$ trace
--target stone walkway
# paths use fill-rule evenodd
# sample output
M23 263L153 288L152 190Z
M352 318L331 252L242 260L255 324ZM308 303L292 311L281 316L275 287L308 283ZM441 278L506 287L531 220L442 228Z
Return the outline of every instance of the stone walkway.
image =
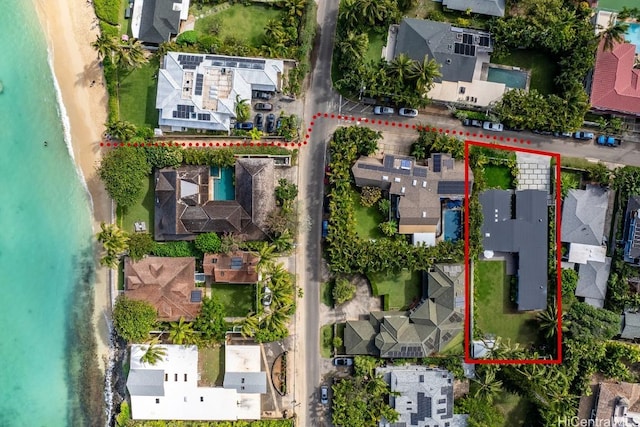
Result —
M542 155L528 153L516 152L518 169L518 190L534 189L539 190L543 190L549 193L550 187L550 157Z

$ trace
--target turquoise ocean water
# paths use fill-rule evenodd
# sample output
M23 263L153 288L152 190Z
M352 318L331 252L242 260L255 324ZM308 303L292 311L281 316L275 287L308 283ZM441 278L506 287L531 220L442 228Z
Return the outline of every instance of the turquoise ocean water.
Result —
M0 21L0 80L4 88L0 98L0 321L2 328L0 342L0 427L58 427L97 424L95 415L87 415L87 404L80 398L91 388L81 383L87 378L87 353L93 351L90 318L93 301L92 287L94 274L91 237L90 203L65 141L64 114L59 107L56 88L48 60L45 38L30 0L4 0Z

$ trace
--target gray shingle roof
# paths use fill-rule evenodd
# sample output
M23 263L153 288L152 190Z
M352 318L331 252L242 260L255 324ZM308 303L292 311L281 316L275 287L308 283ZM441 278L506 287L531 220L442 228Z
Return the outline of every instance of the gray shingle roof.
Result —
M139 40L144 43L157 45L164 42L169 41L170 37L177 35L179 30L180 20L180 10L174 10L173 5L175 0L144 0L140 25Z
M585 302L598 308L603 308L607 290L607 283L609 276L611 262L611 258L607 257L604 263L599 262L589 261L585 264L581 264L579 268L579 277L577 287L575 292L576 296L585 298Z
M600 246L603 242L604 228L606 213L608 205L608 191L598 186L587 186L586 190L570 190L563 204L561 242L577 243L589 245Z
M640 338L640 313L626 312L622 317L622 327L621 338L627 339L631 339Z
M474 13L493 16L503 17L505 12L505 0L443 0L443 6L449 9L461 11L465 11L469 9Z
M266 393L267 389L266 384L266 372L225 372L223 383L223 387L228 389L232 388L236 389L238 393Z
M132 369L129 373L127 381L127 387L131 395L140 396L164 396L164 378L165 374L163 369Z

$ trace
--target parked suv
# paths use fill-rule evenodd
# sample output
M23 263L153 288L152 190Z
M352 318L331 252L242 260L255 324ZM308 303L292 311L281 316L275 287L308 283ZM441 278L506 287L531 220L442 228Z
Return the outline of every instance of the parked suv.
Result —
M375 106L373 111L375 115L390 115L394 114L394 109L390 107L379 106Z
M275 130L275 125L276 119L274 114L271 113L267 115L266 122L266 132L269 133L273 133Z
M270 103L264 103L260 102L255 104L254 109L257 111L270 111L273 109L273 105Z
M253 98L255 99L270 100L272 96L272 94L268 92L260 91L254 91L253 94Z
M353 359L348 357L338 357L333 360L333 364L336 366L352 366L353 364Z

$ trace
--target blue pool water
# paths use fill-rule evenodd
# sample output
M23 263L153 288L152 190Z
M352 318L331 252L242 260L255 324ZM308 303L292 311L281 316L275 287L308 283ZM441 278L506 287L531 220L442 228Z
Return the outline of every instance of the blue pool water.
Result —
M451 241L455 241L459 240L462 236L461 210L456 210L446 209L443 210L444 226L443 235L444 233L444 240Z
M235 200L234 170L233 168L229 167L220 168L216 167L211 167L211 175L213 178L213 200Z
M527 77L527 73L522 71L514 70L508 70L499 68L489 67L487 77L487 81L499 83L504 83L507 87L511 88L524 89L526 86Z
M636 53L640 55L640 23L631 23L625 35L625 39L636 46Z

